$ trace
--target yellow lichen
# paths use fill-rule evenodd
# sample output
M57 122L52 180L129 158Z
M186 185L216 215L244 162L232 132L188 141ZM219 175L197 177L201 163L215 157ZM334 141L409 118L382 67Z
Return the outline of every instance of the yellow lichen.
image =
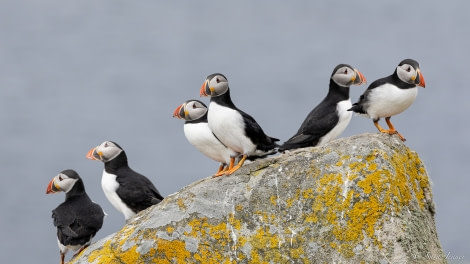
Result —
M350 258L354 256L356 254L353 252L353 248L350 244L346 243L342 243L344 244L341 244L338 250L341 254L347 258Z
M178 206L180 210L185 210L186 208L186 206L183 199L182 198L178 198L177 201Z
M88 257L88 262L91 263L95 262L100 263L117 263L117 261L115 258L114 253L111 248L110 243L111 245L111 240L107 240L99 250L95 250L90 253Z
M312 189L307 189L302 191L302 195L304 199L313 199L315 196Z
M235 210L239 211L243 210L243 206L241 204L237 204L235 207Z
M336 239L330 246L337 245L337 251L347 258L354 256L353 248L367 236L374 246L382 248L382 243L376 235L376 230L381 230L385 222L384 218L385 214L397 214L410 203L416 196L421 207L425 200L424 190L429 189L429 183L417 155L408 150L404 153L396 153L390 158L394 171L381 169L375 161L376 157L380 155L385 159L389 158L387 154L374 149L364 160L348 163L349 155L342 156L336 165L341 166L346 162L350 171L345 180L349 182L355 181L356 185L362 189L362 193L355 190L346 190L344 184L343 176L338 174L324 174L319 176L316 192L312 194L304 190L303 198L314 198L312 205L312 213L304 217L306 222L316 222L320 219L325 220L332 226L332 233ZM362 156L354 157L360 160ZM347 191L346 197L342 194ZM353 196L356 201L352 202Z
M210 223L208 218L204 217L197 219L193 219L187 223L191 228L191 232L185 232L185 235L199 239L204 238L208 240L213 240L217 241L217 246L220 250L215 250L214 246L210 244L199 244L198 250L193 256L194 259L199 261L202 263L225 263L226 257L221 253L228 248L228 241L230 241L230 235L231 229L228 227L226 222L222 222L214 224ZM240 228L241 223L232 218L229 222L232 226L236 228ZM186 263L184 262L177 262L180 263Z
M368 166L368 170L371 171L375 171L377 168L377 164L376 163L372 163Z
M305 222L310 223L316 223L318 220L318 218L316 214L315 213L311 213L313 214L307 215L305 217Z
M115 251L115 257L120 260L120 263L140 263L142 262L142 258L141 254L137 251L137 245L135 245L130 248L124 251L118 251L120 250Z
M127 241L134 231L135 230L135 226L131 226L129 225L120 230L119 234L121 238L120 242L119 243L121 247L126 241Z
M299 201L301 191L299 190L301 189L297 189L295 195L292 197L286 199L286 206L287 208L291 208L293 206L294 202Z
M236 230L240 230L241 228L241 220L237 219L233 213L229 213L228 218L228 222L231 226L233 228Z
M272 205L276 206L277 205L277 201L278 197L276 195L272 195L270 198L270 201Z
M364 168L366 167L366 163L364 162L353 162L349 164L349 166L350 170L356 173L360 171Z
M186 263L190 256L190 252L186 250L184 241L176 240L171 241L163 239L157 239L156 244L157 244L156 249L155 258L153 258L154 263L170 264L171 263ZM127 263L140 263L138 262L124 262Z
M271 233L269 226L265 226L257 229L254 235L250 237L249 241L252 247L251 252L251 259L250 263L284 263L287 261L286 256L282 255L280 250L278 250L282 243L282 239L278 235L277 233ZM264 253L260 256L260 252ZM263 254L267 252L270 254Z
M367 161L365 162L371 162L376 158L376 154L378 153L375 149L372 154L366 156L365 160Z

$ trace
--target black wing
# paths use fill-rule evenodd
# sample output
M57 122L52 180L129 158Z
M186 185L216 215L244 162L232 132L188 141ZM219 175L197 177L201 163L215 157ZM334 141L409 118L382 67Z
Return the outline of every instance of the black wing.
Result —
M130 176L127 177L117 177L116 179L119 183L119 187L116 192L126 205L127 205L136 213L141 211L153 205L161 202L164 198L159 192L150 180L146 177L134 171L129 168L125 168L126 172L122 172ZM121 171L119 170L117 175L121 174Z
M336 103L324 100L316 107L311 111L301 125L299 129L296 134L284 143L278 150L281 151L292 149L314 146L316 146L321 138L334 128L337 123L339 119L336 110Z
M245 122L245 133L252 141L257 147L257 149L264 151L270 151L274 149L278 146L275 142L279 141L279 139L267 136L259 125L252 116L240 110L238 110L242 116Z

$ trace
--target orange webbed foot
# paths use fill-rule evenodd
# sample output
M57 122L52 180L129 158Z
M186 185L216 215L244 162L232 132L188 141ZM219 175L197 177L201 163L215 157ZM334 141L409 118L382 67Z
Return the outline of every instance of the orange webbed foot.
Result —
M230 175L239 169L244 163L248 156L247 155L243 155L242 157L236 166L232 166L234 167L228 169L225 173L226 176Z

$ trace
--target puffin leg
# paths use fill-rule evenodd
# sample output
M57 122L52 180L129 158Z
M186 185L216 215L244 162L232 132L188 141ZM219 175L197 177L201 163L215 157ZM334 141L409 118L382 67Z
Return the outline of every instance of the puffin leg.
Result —
M72 258L76 257L78 255L85 249L90 245L85 245L83 246L79 249L77 253L74 254Z
M225 173L225 175L229 175L231 174L240 168L244 163L248 156L245 153L240 160L237 165L232 168L229 168Z
M60 263L62 264L66 263L64 262L65 258L65 254L64 253L60 253L61 261Z
M234 166L235 161L235 157L231 157L230 160L229 166L228 166L227 170L231 170Z
M378 122L381 119L376 119L378 120L373 120L374 124L377 128L380 131L378 132L384 133L395 134L397 133L396 130L392 129L387 130L380 126ZM389 122L388 120L387 123Z
M373 120L373 122L376 127L379 131L379 132L384 133L388 133L389 131L381 127L378 122L379 122L380 119L375 119L377 120Z
M391 134L397 134L402 141L406 141L406 139L397 131L396 130L390 120L391 117L386 117L385 119L387 124L389 128L388 133Z
M223 175L227 175L226 174L227 171L232 169L234 166L235 161L235 157L231 157L230 159L230 163L229 164L225 169L221 170L220 169L219 167L219 171L214 175L212 176L214 177L218 177Z
M222 163L219 167L218 171L212 176L215 177L216 177L224 175L225 171L229 168L225 166L226 165Z

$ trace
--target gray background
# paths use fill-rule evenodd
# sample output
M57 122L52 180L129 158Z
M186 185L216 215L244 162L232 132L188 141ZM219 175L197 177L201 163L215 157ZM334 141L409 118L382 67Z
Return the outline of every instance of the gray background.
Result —
M85 159L86 151L105 140L115 140L126 150L132 168L150 178L165 196L215 172L218 164L202 155L187 142L183 134L183 122L172 118L172 111L186 99L199 99L199 89L206 76L221 71L229 78L234 103L253 116L268 134L284 141L293 135L309 111L326 95L330 74L338 63L347 63L360 70L370 82L390 74L402 59L413 58L419 61L428 87L420 90L416 101L406 112L391 119L407 140L407 145L418 152L425 164L433 184L434 199L437 207L436 222L440 239L446 253L470 260L469 217L469 159L468 120L470 25L468 1L325 1L318 3L303 1L230 1L130 1L114 0L30 1L4 0L0 3L0 228L0 263L56 263L59 257L50 211L65 199L63 194L45 195L46 184L59 172L69 168L77 170L84 179L88 194L109 213L95 240L117 231L124 225L124 218L107 202L100 185L103 164ZM368 132L377 132L371 120L355 115L342 137ZM367 87L363 85L351 88L351 97L354 102Z

